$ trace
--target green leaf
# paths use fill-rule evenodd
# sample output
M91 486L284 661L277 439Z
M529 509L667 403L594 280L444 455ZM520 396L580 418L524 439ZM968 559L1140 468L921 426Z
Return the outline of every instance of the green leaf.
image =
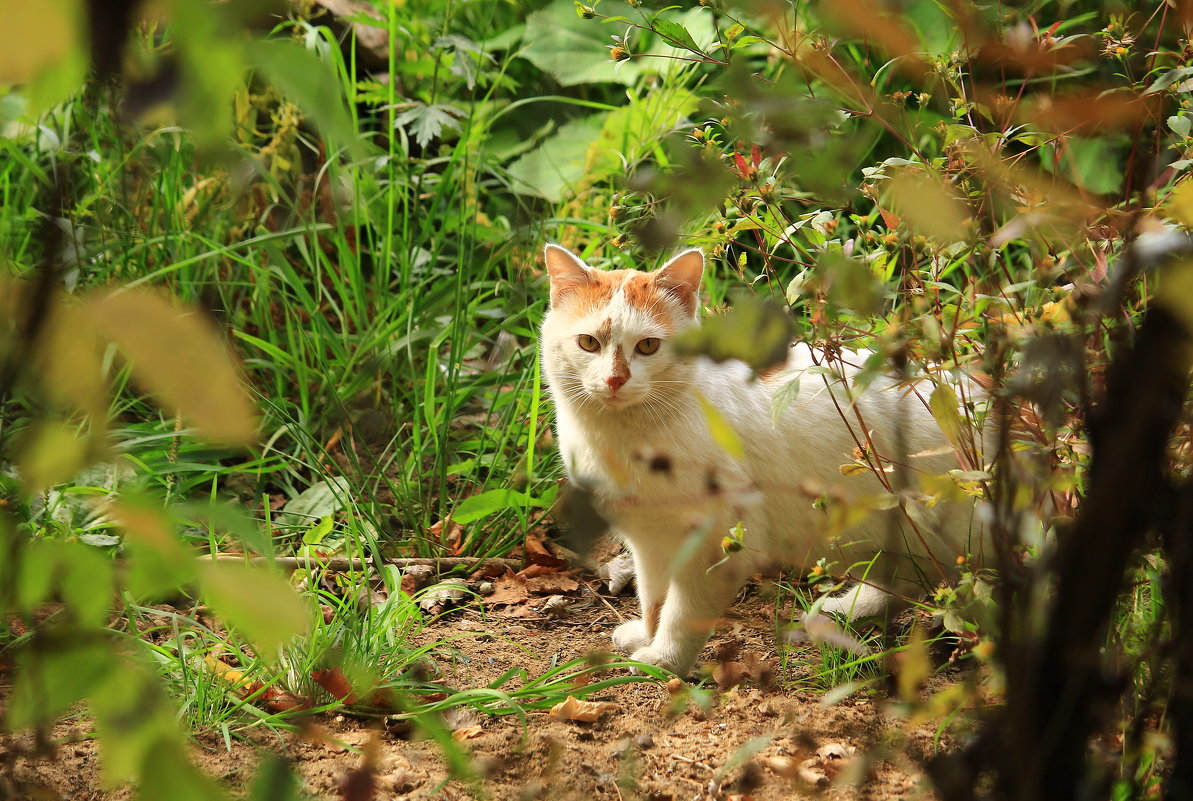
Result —
M86 465L88 454L88 446L85 440L80 438L76 426L49 419L38 421L25 432L17 460L20 476L27 490L32 494L39 494L54 485L68 480Z
M513 188L517 193L542 197L552 202L559 202L577 186L585 175L590 144L600 136L607 114L595 114L570 121L535 149L525 154L509 165L507 172L513 180Z
M651 27L660 35L674 44L698 54L703 55L702 51L686 28L679 23L657 15L651 22Z
M784 383L773 395L771 399L771 412L772 424L775 425L797 398L801 387L801 375L797 375Z
M251 801L300 801L305 797L302 791L303 784L293 773L288 760L276 754L266 751L262 755L257 768L257 775L253 781L250 794Z
M86 56L87 50L83 35L84 5L80 0L41 0L37 3L7 2L2 5L4 24L0 31L0 86L25 85L30 102L26 112L33 119L50 106L62 101L79 88L86 74L87 66Z
M440 137L445 128L459 132L461 126L456 118L466 116L463 111L453 106L445 104L426 105L419 103L398 115L394 121L394 126L412 135L419 146L425 148L432 140Z
M333 529L334 525L334 517L329 515L322 518L307 531L303 536L303 543L307 545L319 545Z
M745 456L745 448L738 434L715 406L698 392L696 396L700 404L710 434L715 443L731 458L739 460Z
M211 604L227 622L242 632L254 645L259 656L267 660L272 659L281 645L306 630L308 621L308 608L283 577L275 573L238 562L212 562L200 565L200 576L204 593Z
M16 683L7 714L7 727L17 730L40 723L47 723L90 694L117 667L112 644L103 630L57 627L40 633L17 652Z
M794 328L790 315L775 302L745 293L735 295L733 308L726 314L710 318L700 327L691 329L673 338L673 344L677 352L683 355L704 355L717 362L738 358L759 372L786 363Z
M314 521L336 514L346 507L349 496L350 485L345 477L336 477L314 483L307 489L286 503L281 514L275 520L280 525L308 526Z
M561 85L565 87L588 83L620 83L628 86L634 84L645 68L640 61L630 61L614 64L609 57L607 29L596 23L578 18L573 9L564 3L552 3L527 17L523 49L518 53L541 70L548 73Z
M456 506L451 514L451 521L462 525L466 524L506 509L550 506L549 502L526 493L507 488L487 491L464 499Z
M335 148L342 148L357 158L364 157L364 143L356 137L355 127L344 100L344 89L334 71L310 51L288 40L252 40L247 45L247 59L272 83L293 100L310 120L314 122L325 140Z
M102 626L110 613L113 597L113 565L108 556L91 547L78 543L66 543L60 553L56 580L59 594L66 605L70 616L80 624Z
M938 383L929 398L929 410L939 427L951 446L956 450L962 450L962 423L958 408L958 399L952 387L944 383Z
M1156 93L1164 90L1180 81L1193 77L1193 68L1189 67L1181 67L1174 69L1168 70L1147 89L1143 94L1146 95Z
M211 440L228 444L246 444L255 438L257 425L256 412L249 399L231 352L210 320L198 309L180 310L164 295L145 289L131 289L93 297L86 309L95 326L119 346L131 364L134 376L143 387L156 394L167 408L177 411Z
M176 737L164 736L147 748L137 797L137 801L226 801L228 796L220 784L200 770L188 759L186 751ZM274 800L280 796L271 796Z

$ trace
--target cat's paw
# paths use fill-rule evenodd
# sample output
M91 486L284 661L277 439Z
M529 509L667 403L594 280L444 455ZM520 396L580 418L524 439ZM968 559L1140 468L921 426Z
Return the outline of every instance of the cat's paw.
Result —
M620 625L613 631L612 638L614 647L623 653L632 654L648 645L652 638L647 631L643 620L637 620L631 620Z
M691 665L682 665L648 644L632 652L631 660L656 666L681 676L685 675L690 669ZM633 673L640 673L639 670L634 669Z

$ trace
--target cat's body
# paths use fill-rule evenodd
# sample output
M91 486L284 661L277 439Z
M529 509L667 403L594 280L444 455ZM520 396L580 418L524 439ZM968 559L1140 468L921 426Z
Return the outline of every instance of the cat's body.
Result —
M829 505L869 503L887 491L869 470L846 477L840 471L870 430L879 454L939 452L945 440L921 401L888 379L878 379L854 409L824 374L803 372L798 398L772 423L772 397L796 373L785 371L771 380L754 379L744 363L680 358L667 342L678 332L696 323L703 256L689 250L655 273L591 270L562 248L548 247L547 262L552 281L552 305L543 327L543 364L556 407L558 442L570 478L594 487L602 507L633 555L643 618L617 628L613 642L636 659L680 671L689 670L715 622L749 574L776 564L809 566L826 556L842 571L871 558L890 543L893 517L898 546L905 554L876 571L889 591L918 595L920 582L938 580L958 555L970 550L968 508L937 509L932 525L908 526L898 509L872 514L831 543L823 536ZM880 612L887 594L864 584L823 607L855 616ZM742 447L742 458L734 459L714 440L700 396L732 427ZM810 348L792 347L787 370L797 371L814 365ZM721 541L740 522L742 548L726 557ZM938 456L917 467L940 471L957 465L952 456ZM896 445L893 439L897 424L904 439Z

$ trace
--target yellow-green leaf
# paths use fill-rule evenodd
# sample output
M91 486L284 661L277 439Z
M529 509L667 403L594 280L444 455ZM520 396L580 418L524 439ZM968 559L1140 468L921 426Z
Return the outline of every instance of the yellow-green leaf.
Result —
M1188 332L1193 332L1193 258L1182 258L1173 260L1162 269L1153 302L1159 303L1182 322ZM1193 196L1189 196L1190 223L1185 224L1193 224Z
M181 543L174 525L164 513L150 504L125 497L112 506L111 515L119 524L125 536L125 542L131 557L125 579L129 590L137 597L152 597L161 596L192 580L195 568L193 557Z
M912 705L918 701L920 691L931 672L931 662L923 630L918 626L914 626L912 636L905 649L900 653L897 684L900 700Z
M715 442L726 454L735 459L740 459L744 457L744 446L738 434L719 411L704 396L697 393L696 397L698 399L705 417L709 432Z
M962 438L962 422L958 409L958 398L950 385L943 383L938 383L932 393L929 400L929 410L949 443L956 450L961 450Z
M18 458L18 465L21 478L30 494L37 494L56 484L66 481L76 474L87 463L88 443L80 437L75 426L52 420L45 420L31 426L26 433Z
M305 631L308 621L308 608L291 586L278 574L238 562L212 562L199 565L203 590L208 601L227 622L242 632L255 645L258 655L267 659L273 658L280 646L291 638Z
M92 425L101 428L106 427L109 399L102 361L102 352L96 330L88 315L77 306L57 302L51 307L36 356L36 372L43 391L55 402L78 410L91 418Z
M28 87L31 97L32 112L36 113L48 105L63 99L81 83L85 73L85 48L81 34L82 4L79 0L39 0L33 3L22 0L0 0L0 17L5 23L0 29L0 85L20 84Z
M132 364L133 373L139 384L159 397L171 411L177 411L211 440L228 444L246 444L254 439L257 423L255 411L243 386L238 368L214 326L197 310L183 310L175 307L164 295L148 290L138 289L113 293L94 298L87 307L96 327L115 342Z

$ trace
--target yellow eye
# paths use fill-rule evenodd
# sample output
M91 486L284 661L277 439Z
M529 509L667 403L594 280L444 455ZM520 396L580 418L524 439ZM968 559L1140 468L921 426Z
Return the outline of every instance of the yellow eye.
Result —
M580 334L577 339L577 343L582 350L589 352L596 352L600 350L600 343L594 336L586 334Z
M658 351L660 344L660 339L651 337L641 340L636 347L636 351L643 355L651 355Z

